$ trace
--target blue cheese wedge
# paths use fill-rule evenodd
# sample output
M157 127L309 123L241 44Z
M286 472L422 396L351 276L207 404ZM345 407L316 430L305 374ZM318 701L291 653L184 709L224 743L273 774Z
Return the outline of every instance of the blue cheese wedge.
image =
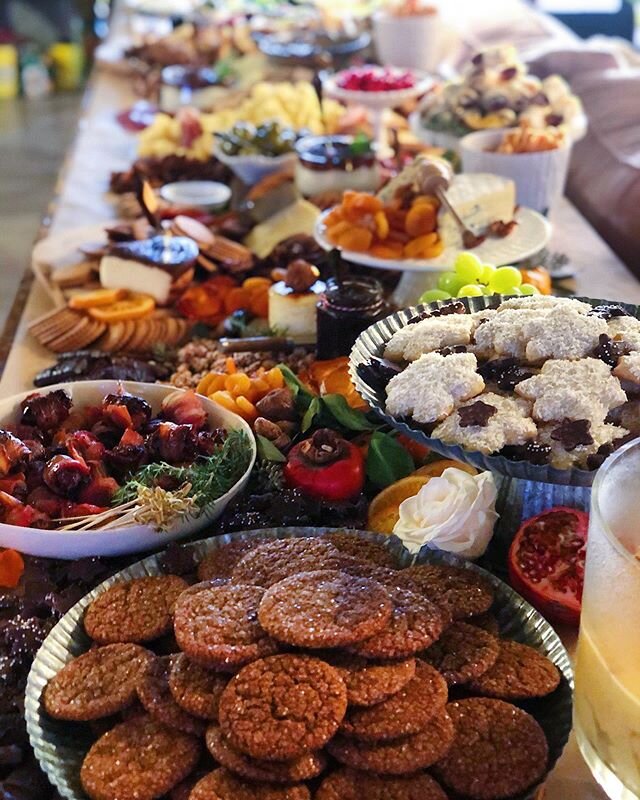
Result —
M499 221L507 223L513 220L516 202L516 189L514 181L496 175L485 173L466 173L455 177L446 193L448 200L466 225L476 234L482 234L491 223ZM463 249L462 237L455 221L450 212L443 205L438 214L438 233L446 248L451 247L458 249Z

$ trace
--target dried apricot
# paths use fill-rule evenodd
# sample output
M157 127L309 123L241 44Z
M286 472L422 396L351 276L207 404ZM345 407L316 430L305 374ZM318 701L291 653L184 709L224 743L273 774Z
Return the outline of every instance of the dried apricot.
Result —
M405 231L405 223L407 215L407 211L402 209L395 209L387 205L384 210L391 229L402 231Z
M430 204L424 203L415 203L407 214L405 224L405 230L411 237L419 237L434 231L436 226L437 218L435 207Z
M352 226L349 230L340 235L338 242L339 246L347 250L359 252L363 252L368 250L372 243L373 237L371 232L365 228L357 226Z
M372 256L384 259L401 259L403 255L403 247L401 243L384 241L384 243L374 244L369 251Z
M329 227L340 222L344 220L344 214L343 210L341 206L335 206L327 215L325 219L325 225Z
M434 246L438 239L437 234L433 233L429 233L413 239L406 244L404 248L404 254L406 258L417 259L427 258L425 252Z
M249 309L250 295L243 287L235 287L226 293L224 300L225 311L230 314L234 311L241 309Z
M384 211L379 211L375 213L374 218L375 233L378 238L382 240L386 239L390 230L390 226L385 214Z
M340 237L344 232L348 231L351 227L351 223L345 220L339 222L327 229L327 235L330 241L337 243Z
M249 306L249 310L257 317L266 318L268 317L269 300L269 296L268 291L254 292L251 297Z

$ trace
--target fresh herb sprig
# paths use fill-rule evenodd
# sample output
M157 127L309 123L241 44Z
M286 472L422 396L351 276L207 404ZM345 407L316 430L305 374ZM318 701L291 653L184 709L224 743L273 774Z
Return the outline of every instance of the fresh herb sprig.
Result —
M218 499L230 489L241 477L248 467L251 456L251 448L248 436L244 431L232 430L228 435L223 444L210 456L198 459L188 466L177 467L164 462L150 464L143 467L120 488L113 500L113 505L117 506L135 499L141 487L152 488L168 481L180 488L189 483L191 487L189 494L196 506L201 509Z

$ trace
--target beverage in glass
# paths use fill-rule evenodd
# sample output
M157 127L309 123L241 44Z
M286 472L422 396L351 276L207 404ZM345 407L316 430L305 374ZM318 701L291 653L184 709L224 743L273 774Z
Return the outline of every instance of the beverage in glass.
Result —
M612 455L598 471L592 493L580 635L576 660L574 721L576 734L581 751L593 774L611 800L634 800L640 797L640 440L635 440Z

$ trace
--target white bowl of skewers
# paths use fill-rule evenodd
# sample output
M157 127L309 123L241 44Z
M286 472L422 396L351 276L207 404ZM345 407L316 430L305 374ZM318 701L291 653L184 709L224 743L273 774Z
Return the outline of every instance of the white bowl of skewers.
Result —
M62 384L0 400L0 545L31 555L67 559L91 556L115 556L163 548L167 543L190 536L207 527L246 486L256 458L256 443L250 427L243 419L203 396L167 385L111 381L88 381Z

